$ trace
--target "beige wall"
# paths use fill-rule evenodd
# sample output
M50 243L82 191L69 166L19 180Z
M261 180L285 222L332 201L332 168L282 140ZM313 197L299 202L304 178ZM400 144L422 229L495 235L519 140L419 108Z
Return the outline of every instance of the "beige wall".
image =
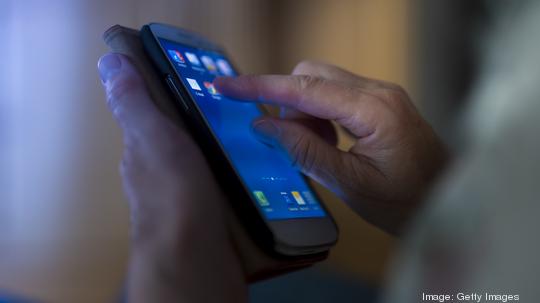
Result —
M150 21L161 21L191 28L223 43L243 70L249 72L287 72L302 58L320 59L340 65L365 75L392 80L407 86L406 45L406 1L301 0L297 1L207 0L126 0L108 1L34 0L22 1L8 0L0 3L0 26L6 33L1 57L9 60L3 60L1 77L2 115L9 118L0 120L2 150L0 163L7 163L0 189L1 209L0 240L0 288L6 289L55 302L101 302L114 298L121 286L127 252L128 217L117 169L122 147L120 135L106 108L96 69L97 58L107 50L101 41L101 32L109 26L116 23L136 27ZM374 281L379 279L393 243L387 236L365 224L327 192L322 191L339 221L342 233L341 240L326 266L346 271Z

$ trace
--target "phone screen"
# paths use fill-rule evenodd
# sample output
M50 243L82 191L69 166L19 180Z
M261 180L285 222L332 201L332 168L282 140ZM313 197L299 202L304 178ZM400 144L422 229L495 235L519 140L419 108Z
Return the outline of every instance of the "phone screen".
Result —
M325 212L301 174L283 154L279 151L264 144L255 138L251 130L251 122L263 114L255 103L234 101L221 95L212 85L213 79L217 76L234 76L236 73L229 61L223 54L196 48L163 39L158 39L177 72L180 79L219 142L226 155L244 184L249 190L253 200L257 202L258 207L268 220L275 220L326 216Z

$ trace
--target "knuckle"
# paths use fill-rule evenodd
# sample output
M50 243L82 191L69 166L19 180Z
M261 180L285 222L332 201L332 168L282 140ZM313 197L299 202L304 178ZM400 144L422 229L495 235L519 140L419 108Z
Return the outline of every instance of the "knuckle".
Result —
M317 87L321 84L323 80L320 78L308 75L301 75L296 77L296 85L299 92L302 92L311 90Z
M301 168L306 174L312 171L316 164L316 150L314 146L307 136L301 134L291 148L291 153L293 162L292 164L293 166Z
M386 112L388 116L386 126L387 129L395 133L403 133L408 126L419 123L421 119L414 104L411 101L405 89L398 85L395 85L391 88L384 89L384 102L383 103L386 108Z
M387 88L383 89L379 95L381 99L383 104L387 107L387 110L391 112L398 117L407 116L415 110L413 110L414 106L410 101L407 92L401 87L397 85L391 88Z
M311 60L307 59L309 60L303 60L298 63L293 70L293 74L310 74L316 69L318 64L316 61Z
M107 89L107 98L111 106L115 107L124 97L128 95L133 91L139 88L141 84L141 82L139 78L132 76L120 76L115 79Z
M404 88L396 84L392 84L392 85L384 90L386 98L390 101L393 102L402 102L407 98L407 94Z

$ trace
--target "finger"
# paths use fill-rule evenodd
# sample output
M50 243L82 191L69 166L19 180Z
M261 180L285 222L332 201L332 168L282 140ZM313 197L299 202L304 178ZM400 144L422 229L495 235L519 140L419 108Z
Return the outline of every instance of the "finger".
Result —
M351 73L332 65L310 60L304 60L296 65L291 74L294 75L304 75L316 77L328 80L331 80L353 85L357 83L359 77ZM281 107L280 117L284 118L297 118L312 117L297 110L285 107Z
M357 75L348 71L333 65L311 60L304 60L297 64L293 70L291 75L304 75L311 76L333 81L340 82L347 85L352 85L362 87L368 89L377 89L392 85L394 84ZM292 109L286 109L282 111L283 115L288 117L306 115Z
M390 83L379 80L373 79L355 74L339 67L321 62L309 60L304 60L297 64L293 70L292 75L307 75L314 76L329 80L340 82L349 85L357 86L369 89L372 88L383 88Z
M228 96L242 100L251 101L251 100L290 107L323 119L340 119L348 115L347 109L352 109L353 103L348 100L351 96L344 98L343 94L342 87L315 77L303 76L264 75L260 76L217 77L214 81L221 93Z
M342 83L354 85L358 82L358 76L331 65L311 60L304 60L296 65L291 74L294 75L304 75L342 82ZM280 111L280 117L294 119L312 117L295 109L284 107L282 107Z
M344 152L329 144L303 125L293 121L266 117L254 121L252 127L252 131L258 139L268 145L281 149L292 162L294 166L298 167L302 172L323 185L336 191L340 186L336 180L344 171L342 163L344 158L353 156Z
M384 106L378 97L364 90L339 83L305 75L297 76L263 75L260 76L219 77L215 79L216 88L223 94L243 101L258 101L292 108L313 116L323 119L333 120L353 132L356 136L363 137L374 132L377 120L377 115L383 112L380 107Z
M308 115L297 110L284 107L280 107L280 118L289 120L294 121L303 125L310 130L315 134L319 136L329 144L333 146L337 144L338 139L336 131L334 126L331 121L318 118Z
M163 121L163 117L152 102L143 79L135 67L126 56L120 54L110 53L100 58L98 65L99 73L106 91L106 94L109 107L114 117L122 129L127 133L146 133L150 130Z
M303 60L295 66L292 72L293 75L305 75L323 78L323 79L341 82L347 85L360 86L366 88L377 88L381 86L380 81L357 75L336 66L317 61L309 60ZM284 117L298 119L303 119L311 116L305 114L294 109L283 107L281 109L281 117ZM326 122L327 126L331 126L332 128L333 137L328 137L327 141L334 140L329 142L335 142L334 145L337 144L337 134L333 126L329 121ZM320 129L318 130L329 134L328 130ZM318 120L322 125L324 120L312 118ZM350 132L345 128L346 133L350 134Z
M375 83L377 80L370 79L360 76L354 74L338 67L320 62L309 60L304 60L297 64L293 70L291 75L304 75L322 78L328 80L338 81L350 85L361 85L364 87L376 87L380 84ZM337 142L337 135L334 127L330 121L316 118L294 109L286 107L280 107L280 117L283 118L296 120L303 124L318 134L330 144L334 146Z

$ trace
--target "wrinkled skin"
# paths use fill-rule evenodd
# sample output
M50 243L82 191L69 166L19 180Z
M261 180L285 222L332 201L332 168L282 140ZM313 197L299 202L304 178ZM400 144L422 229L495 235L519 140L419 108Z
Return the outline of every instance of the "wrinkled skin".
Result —
M282 107L281 118L264 117L253 122L253 131L262 141L286 153L304 173L338 194L351 208L368 221L389 233L398 234L417 208L423 196L447 161L446 151L431 128L420 116L404 91L396 85L355 75L336 67L314 62L303 62L296 67L292 75L241 76L236 78L216 78L215 85L221 93L245 102L262 102ZM121 166L121 173L132 216L132 244L127 292L129 302L245 302L248 296L240 262L227 233L225 214L226 201L199 149L187 132L169 121L154 106L142 79L127 57L110 53L101 58L98 66L111 111L124 133L124 154ZM331 121L335 122L353 136L355 143L347 152L335 148L336 138Z
M228 237L225 219L225 200L200 150L186 131L176 126L158 111L151 100L140 75L125 56L111 54L101 59L99 65L110 109L123 131L124 143L124 154L120 169L132 216L132 244L127 287L128 302L243 302L247 300L247 292L239 260ZM111 66L118 66L115 71Z
M364 219L392 234L399 234L407 221L418 207L424 195L447 162L446 150L430 126L420 115L404 90L397 85L355 75L337 67L315 62L306 61L299 64L290 76L278 75L241 76L234 78L217 78L214 82L218 90L224 95L248 102L261 102L283 107L281 118L264 117L253 123L254 132L265 142L285 151L293 161L304 173L334 192ZM347 152L336 148L329 121L333 121L353 137L354 144Z

